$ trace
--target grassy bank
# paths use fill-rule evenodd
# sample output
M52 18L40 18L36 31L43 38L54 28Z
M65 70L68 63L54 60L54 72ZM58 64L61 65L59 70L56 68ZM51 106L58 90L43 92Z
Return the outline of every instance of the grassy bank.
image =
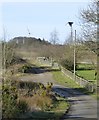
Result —
M76 73L77 75L87 80L95 80L95 70L77 70Z
M81 87L77 84L71 79L67 76L65 75L60 71L54 71L56 72L51 72L53 73L53 77L58 83L67 87L73 88L77 88Z
M95 76L96 78L95 73L96 66L94 66L91 64L86 64L82 63L84 64L78 64L78 68L76 72L77 75L87 80L91 80L94 81L96 80Z
M84 88L75 83L75 81L74 81L67 76L65 75L60 71L55 71L57 72L53 72L53 76L54 78L57 82L58 83L62 85L67 87L76 89L77 90L86 94L90 95L96 99L97 99L97 95L96 92L92 93L88 91Z

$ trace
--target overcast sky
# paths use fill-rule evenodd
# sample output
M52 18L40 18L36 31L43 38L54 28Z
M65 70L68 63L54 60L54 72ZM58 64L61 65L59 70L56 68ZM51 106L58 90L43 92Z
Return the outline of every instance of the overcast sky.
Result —
M47 40L51 39L50 38L50 34L55 28L58 33L59 41L59 43L63 43L70 33L70 26L67 24L69 20L74 22L73 26L73 30L77 29L77 33L81 32L80 31L79 19L81 17L79 16L81 9L86 8L89 2L89 0L88 0L81 2L82 1L77 2L77 0L73 2L71 1L64 2L63 0L59 1L49 2L39 2L41 1L36 2L31 0L28 0L28 2L23 1L19 2L8 2L5 0L0 7L1 8L0 19L2 20L0 23L0 24L2 27L0 29L0 36L1 40L3 38L3 34L2 29L4 28L6 32L6 39L10 39L14 37L21 36L29 36L28 33L29 32L31 33L30 36L43 39L44 38Z

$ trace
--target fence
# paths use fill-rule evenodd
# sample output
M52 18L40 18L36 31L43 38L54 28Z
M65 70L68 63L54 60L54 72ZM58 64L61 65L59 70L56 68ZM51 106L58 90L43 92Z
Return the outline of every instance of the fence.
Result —
M61 66L61 71L67 76L76 81L76 83L80 85L82 87L86 88L89 92L93 92L96 91L96 84L89 82L89 81L77 76L76 74L74 79L74 74L70 71L62 67Z

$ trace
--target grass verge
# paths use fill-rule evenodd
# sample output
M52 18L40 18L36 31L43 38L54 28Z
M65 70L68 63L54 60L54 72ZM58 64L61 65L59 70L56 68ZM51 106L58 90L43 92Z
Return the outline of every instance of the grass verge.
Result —
M64 114L69 107L69 104L66 99L59 97L57 97L57 101L53 103L53 104L52 108L48 109L48 111L33 111L26 114L20 117L26 118L29 118L37 120L43 119L44 120L60 120L60 119Z
M91 80L96 81L95 78L95 70L77 70L76 73L78 76L82 77L87 80Z
M78 88L81 87L77 84L71 79L67 76L65 75L60 71L54 71L52 72L53 76L53 77L58 83L67 87L74 88Z
M90 95L96 99L97 99L97 95L95 91L94 93L90 92L84 88L79 85L74 81L67 76L65 75L60 71L54 71L53 73L52 71L54 79L58 82L56 83L58 83L66 87L72 88L85 94Z

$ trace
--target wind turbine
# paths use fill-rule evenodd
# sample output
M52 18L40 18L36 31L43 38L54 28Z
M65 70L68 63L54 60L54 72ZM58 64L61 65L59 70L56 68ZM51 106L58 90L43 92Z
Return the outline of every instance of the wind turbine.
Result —
M28 28L27 26L27 30L29 37L30 35L31 34L29 29Z

